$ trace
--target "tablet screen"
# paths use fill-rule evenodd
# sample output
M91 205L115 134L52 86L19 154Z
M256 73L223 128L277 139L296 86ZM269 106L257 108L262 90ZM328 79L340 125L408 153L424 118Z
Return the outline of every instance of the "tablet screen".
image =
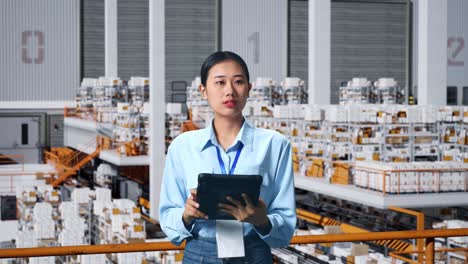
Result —
M201 173L198 177L197 199L200 206L199 210L208 215L209 219L234 219L231 215L223 212L219 209L218 204L221 203L232 204L226 200L226 196L230 196L244 204L244 200L241 195L243 192L247 194L255 205L257 205L259 197L261 183L263 178L259 175L235 175L237 174L229 175L219 174Z

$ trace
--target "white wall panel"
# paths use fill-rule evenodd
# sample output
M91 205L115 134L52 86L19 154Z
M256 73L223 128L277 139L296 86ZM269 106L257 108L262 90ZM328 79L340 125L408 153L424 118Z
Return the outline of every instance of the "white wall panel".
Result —
M463 87L468 87L468 60L468 1L464 0L449 0L447 3L447 86L454 86L458 88L458 104L462 104ZM418 74L417 70L418 52L418 42L421 41L419 35L417 22L419 18L418 8L419 10L420 0L413 0L413 63L413 87L418 87ZM447 87L441 87L445 92Z
M104 19L105 15L104 8L104 0L81 0L81 46L81 69L83 78L97 78L100 76L105 76L105 50L104 46L105 42L105 33Z
M339 89L341 82L345 82L354 77L365 77L373 81L379 78L386 77L395 78L402 87L406 87L407 42L408 34L406 27L407 21L407 3L401 0L387 1L378 0L372 1L358 1L334 0L331 4L331 103L339 103Z
M119 0L117 3L117 30L118 46L117 50L118 56L116 56L118 67L117 76L123 79L129 80L133 76L149 76L149 0Z
M246 62L249 68L251 80L253 81L257 77L270 77L277 81L281 81L286 77L287 71L287 37L288 33L287 26L287 0L226 0L222 1L222 37L221 50L229 50L238 53Z
M177 100L185 95L185 90L181 91L172 90L172 83L175 81L185 81L189 86L194 78L200 75L200 67L206 57L213 53L216 49L216 0L199 0L195 1L185 0L168 0L165 4L165 14L166 62L165 66L166 70L166 88L165 93L167 102L177 102Z
M292 77L300 77L308 86L308 26L308 8L309 2L302 0L289 0L289 11L288 18L289 22L288 53L288 75Z
M79 0L1 0L0 5L0 78L2 85L0 92L0 101L30 101L73 100L76 88L79 84Z

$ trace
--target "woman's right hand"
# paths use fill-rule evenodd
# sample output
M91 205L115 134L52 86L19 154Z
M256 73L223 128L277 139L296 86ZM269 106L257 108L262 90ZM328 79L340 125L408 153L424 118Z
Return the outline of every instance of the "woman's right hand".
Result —
M198 210L199 206L197 202L197 189L191 189L190 192L191 193L190 197L186 200L185 207L183 214L183 218L184 224L189 227L196 218L201 218L208 219L208 216L206 215L202 212Z

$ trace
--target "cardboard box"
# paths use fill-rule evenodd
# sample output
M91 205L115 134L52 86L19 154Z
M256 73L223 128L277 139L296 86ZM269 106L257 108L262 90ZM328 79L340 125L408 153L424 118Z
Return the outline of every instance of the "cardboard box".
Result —
M331 183L336 184L349 184L350 176L350 165L345 163L335 163L333 164L334 170L334 172L330 180L331 180Z
M299 158L297 155L298 154L294 154L292 155L293 167L293 171L295 172L299 172L300 159Z
M342 234L343 232L341 230L340 226L324 226L324 230L325 234Z
M456 258L452 258L454 257L450 258L450 263L448 264L464 264L467 263L463 260Z
M313 177L324 177L324 161L321 159L312 159L312 165L310 165L306 172L306 176Z
M415 139L414 143L417 144L428 144L432 143L432 136L417 136L419 137L415 137Z
M379 153L373 153L372 158L374 161L379 161L380 160L380 156Z
M353 244L351 248L351 255L354 256L361 256L368 255L369 253L369 246L366 244Z

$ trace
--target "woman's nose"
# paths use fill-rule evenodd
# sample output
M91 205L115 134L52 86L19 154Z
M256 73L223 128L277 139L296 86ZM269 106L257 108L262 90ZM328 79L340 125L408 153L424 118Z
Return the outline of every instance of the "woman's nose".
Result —
M233 93L233 86L231 82L227 82L224 88L225 88L225 91L226 95L230 95L228 94L232 95Z

